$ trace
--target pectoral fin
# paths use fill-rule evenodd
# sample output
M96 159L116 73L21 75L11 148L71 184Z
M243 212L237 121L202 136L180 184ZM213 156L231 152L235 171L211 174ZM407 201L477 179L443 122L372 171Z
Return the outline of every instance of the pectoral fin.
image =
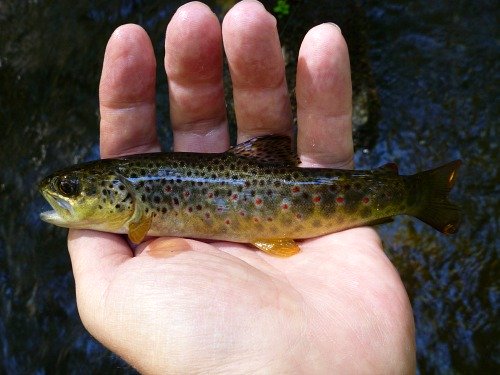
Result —
M147 216L143 214L138 221L134 221L129 223L129 229L128 236L131 241L135 244L139 244L146 236L151 226L152 220L152 215Z
M293 239L263 239L252 242L252 244L261 250L268 254L281 257L288 257L297 254L300 250L299 246L295 242Z

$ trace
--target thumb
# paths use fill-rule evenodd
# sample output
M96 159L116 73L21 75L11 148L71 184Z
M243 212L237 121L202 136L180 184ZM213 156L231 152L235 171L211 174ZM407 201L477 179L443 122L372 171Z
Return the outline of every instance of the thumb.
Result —
M119 235L88 230L84 230L70 229L68 236L68 248L71 260L77 291L77 297L82 296L82 292L87 295L86 291L92 291L91 294L99 293L99 291L105 290L109 284L110 280L118 267L129 259L133 257L133 252L126 241Z

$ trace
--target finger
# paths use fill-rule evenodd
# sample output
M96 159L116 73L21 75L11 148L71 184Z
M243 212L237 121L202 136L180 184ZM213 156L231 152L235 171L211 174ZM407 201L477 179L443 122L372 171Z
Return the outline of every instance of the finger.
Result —
M238 130L238 142L260 135L267 134L291 134L291 126L292 122L291 109L287 88L284 65L275 19L258 1L241 1L228 12L224 19L222 28L224 45L229 65L233 87L233 94Z
M174 136L174 150L179 151L218 152L225 151L229 145L229 136L227 126L222 75L222 45L220 25L218 19L208 6L197 2L193 2L180 7L174 15L167 28L165 44L165 68L168 79L170 107L170 114Z
M160 149L156 131L155 108L155 78L156 64L152 46L149 38L144 30L140 26L129 24L117 28L109 40L105 54L99 90L101 120L100 125L100 151L103 158L136 153L157 151Z
M297 85L296 89L298 129L297 148L302 161L301 165L344 168L353 168L353 158L352 125L352 94L349 57L347 46L339 28L332 24L322 24L310 30L306 35L300 47L297 71Z

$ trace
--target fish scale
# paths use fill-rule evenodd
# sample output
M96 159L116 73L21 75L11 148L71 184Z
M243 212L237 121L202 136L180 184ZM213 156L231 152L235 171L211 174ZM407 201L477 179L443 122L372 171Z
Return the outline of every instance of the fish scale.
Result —
M447 201L446 196L453 185L460 162L456 161L439 168L410 176L400 176L394 163L372 171L339 170L322 168L299 168L288 137L280 136L257 137L220 154L178 153L156 153L90 162L57 172L42 181L40 189L55 210L54 214L41 217L57 225L127 233L134 242L140 242L146 235L159 236L177 236L252 243L263 250L276 255L291 255L299 249L293 240L310 238L359 226L383 222L398 214L414 215L445 233L455 232L459 222L458 208ZM73 180L76 186L74 194L65 194L61 187ZM80 212L85 212L85 217L75 218ZM72 215L68 215L66 207L71 207Z

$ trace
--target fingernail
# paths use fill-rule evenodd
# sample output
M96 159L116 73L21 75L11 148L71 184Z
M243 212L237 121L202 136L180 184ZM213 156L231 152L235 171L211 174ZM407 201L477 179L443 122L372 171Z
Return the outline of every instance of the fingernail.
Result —
M167 239L159 239L152 242L147 246L147 254L157 258L167 258L175 255L181 252L188 251L192 249L190 244L187 240L179 238L171 238Z
M332 22L328 22L325 24L328 24L334 26L337 30L338 28L338 30L342 35L342 31L340 27L336 24Z

